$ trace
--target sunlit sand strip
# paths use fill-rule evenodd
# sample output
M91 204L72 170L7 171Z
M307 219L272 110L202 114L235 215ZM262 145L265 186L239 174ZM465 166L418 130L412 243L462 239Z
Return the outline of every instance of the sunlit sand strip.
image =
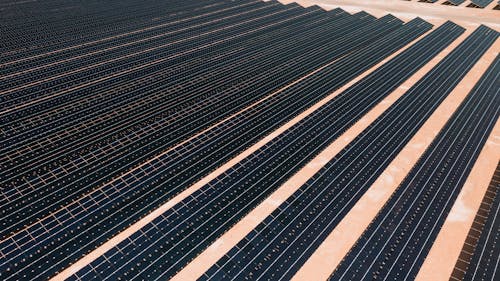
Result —
M498 120L494 128L480 154L478 159L474 165L472 170L457 198L448 216L418 274L416 280L424 281L427 280L449 280L466 238L493 175L496 169L500 156L500 120ZM473 76L479 77L495 58L500 50L500 39L495 44L493 51L486 54L479 63L480 68L476 70Z
M325 280L335 269L382 207L404 178L458 106L475 84L487 67L484 62L487 58L482 58L483 63L477 63L470 73L476 74L466 76L431 116L423 126L364 195L360 199L353 208L325 240L293 278L295 280L312 280L310 276L314 276L313 280ZM405 93L408 89L428 72L443 58L470 34L473 29L467 31L407 81L391 95L393 100ZM488 61L493 60L488 54Z
M242 239L253 229L301 186L362 131L397 99L390 95L380 103L335 141L273 193L239 222L210 246L175 276L171 279L180 281L185 280L194 280L199 277L215 263L219 259ZM378 64L360 75L346 85L337 90L308 110L304 112L276 131L270 137L274 137L308 115L321 106L373 71L429 33L428 32ZM311 280L309 275L307 280Z
M408 19L417 17L417 16L429 21L434 19L449 20L456 22L468 22L478 24L484 24L500 32L500 11L496 11L491 8L477 9L471 8L467 8L466 5L456 6L443 5L434 3L432 4L415 1L389 0L296 0L296 2L306 7L315 4L327 9L339 7L349 12L358 12L363 10L378 17L390 13L401 19ZM289 3L294 2L293 0L278 0L283 3Z
M115 246L141 228L187 197L200 188L233 166L277 136L299 120L296 118L291 121L270 134L234 158L176 196L145 217L137 222L79 260L50 280L63 280L77 272L82 268L96 259L107 251ZM295 84L316 72L333 63L339 59L337 59L328 63L274 92L265 98L258 101L240 111L241 112L253 107L262 102L268 99L277 93ZM186 140L181 143L157 156L136 168L136 170L171 150L176 148L186 143L222 123L227 122L239 113L238 112ZM133 169L121 176L122 178L133 171Z

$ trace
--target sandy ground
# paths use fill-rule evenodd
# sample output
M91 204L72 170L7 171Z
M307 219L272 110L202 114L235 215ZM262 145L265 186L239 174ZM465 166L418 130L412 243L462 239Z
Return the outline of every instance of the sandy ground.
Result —
M461 101L473 86L500 48L498 40L487 55L472 70L473 75L468 75L438 109L383 174L295 276L294 280L325 280L346 253L417 160ZM455 42L373 109L342 136L333 143L254 210L175 276L173 280L192 280L200 276L217 260L221 257L256 226L282 202L325 164L409 88L417 81L466 36L464 34ZM459 222L447 220L437 240L450 243L438 242L432 249L419 275L420 280L447 280L452 271L466 235L490 178L485 176L492 174L499 157L498 153L492 153L500 141L500 126L497 122L495 130L481 154L468 181L452 211L452 218L458 214L463 217ZM299 3L305 6L316 4L328 9L340 6L349 12L366 11L376 16L382 16L390 12L404 20L409 20L419 16L437 25L449 19L468 28L467 35L482 22L500 31L500 11L465 8L468 3L457 7L397 0L386 1L376 0L357 1L317 0L300 0ZM141 220L107 242L65 270L53 279L62 280L76 272L202 186L259 148L317 108L378 67L380 63L337 91L242 153ZM451 243L449 237L452 233L459 233ZM282 0L283 4L294 1ZM464 205L468 211L463 212ZM341 243L334 243L340 239ZM418 15L413 12L418 10Z

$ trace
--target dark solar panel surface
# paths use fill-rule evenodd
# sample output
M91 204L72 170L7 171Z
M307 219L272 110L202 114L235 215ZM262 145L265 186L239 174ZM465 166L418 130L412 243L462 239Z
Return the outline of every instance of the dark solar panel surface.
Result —
M2 272L16 272L16 276L44 278L60 270L148 212L273 129L295 115L291 114L268 120L267 127L261 125L246 142L236 142L238 137L225 138L228 123L213 130L216 135L205 134L165 155L103 187L96 187L171 146L192 134L195 127L180 129L181 121L200 129L255 101L292 80L373 40L376 36L390 31L390 24L382 28L388 22L399 23L394 17L388 16L366 27L374 18L364 12L351 16L338 9L327 13L317 7L304 9L295 4L287 5L246 1L228 3L222 11L199 7L208 17L195 16L147 27L145 34L132 31L130 36L113 35L115 46L106 38L75 46L64 46L67 42L61 38L62 49L52 51L44 46L38 48L55 53L58 61L43 54L30 53L31 57L10 58L8 80L5 87L2 143L6 146L1 179L8 186L2 194L2 237L2 254L7 258L1 263ZM224 158L207 152L197 169L187 169L191 163L200 162L200 156L189 150L194 144L203 153L209 144L214 148L223 145L219 152ZM185 171L162 189L150 190L151 186L171 174ZM318 98L294 104L295 113L313 104ZM137 178L150 180L149 184L138 181L137 189L130 188L131 180ZM247 128L259 124L259 119L248 120L242 117ZM274 99L262 104L261 110L272 108ZM156 173L164 163L169 170ZM152 68L142 66L149 61L156 65ZM379 28L380 33L361 34ZM121 77L113 74L122 70L126 75ZM205 65L210 61L215 63L209 70ZM167 189L171 189L164 197L158 196ZM188 51L186 55L177 55L184 50ZM183 160L187 165L177 165ZM51 266L45 266L50 259ZM136 54L140 60L134 61Z
M238 73L234 71L234 66L226 68L224 62L220 63L221 72L213 71L219 76L205 75L198 77L199 82L187 79L181 73L169 85L165 83L173 76L165 76L166 80L158 80L155 88L150 84L135 85L134 91L126 90L121 91L118 97L114 91L110 93L112 109L106 108L84 124L81 117L74 121L71 129L64 126L58 127L56 132L41 140L37 137L33 142L47 144L34 148L31 142L22 146L33 148L19 155L11 146L5 158L13 159L4 166L13 165L5 170L6 182L17 188L7 195L9 202L5 208L5 212L10 212L7 221L1 221L5 228L2 234L23 224L33 222L51 211L49 202L67 203L89 191L94 187L107 181L151 157L163 149L169 148L200 130L219 121L277 88L324 63L324 53L333 50L324 47L329 41L323 40L315 44L309 44L305 41L296 45L288 45L291 49L280 49L291 52L282 56L279 47L273 55L268 52L262 52L267 56L262 65L254 65L253 60L256 56L248 52L238 54L245 56L243 61L240 56L234 63L241 66ZM88 110L95 111L103 104L99 98L89 106ZM29 210L19 207L20 201L33 203ZM34 189L43 185L42 190L23 194L24 190ZM273 80L277 75L289 74L280 81ZM72 115L65 120L57 119L65 124L76 116ZM74 181L82 173L86 173L87 177ZM294 64L289 61L292 56L297 60ZM246 90L248 94L240 97L242 90ZM121 101L127 96L134 100ZM313 58L316 47L318 59ZM78 115L84 115L87 119L89 114L82 114L79 110ZM214 82L207 86L206 79ZM46 126L54 127L53 121ZM306 50L312 51L300 56ZM156 74L154 79L161 78ZM85 100L83 106L90 101ZM66 184L61 192L62 184ZM269 63L274 60L276 65ZM240 65L246 63L246 68ZM65 111L64 115L72 112Z
M464 280L464 277L468 270L474 270L478 267L474 268L470 267L471 260L475 252L486 251L485 247L482 249L478 249L478 242L485 230L485 226L490 216L499 216L493 212L495 212L494 205L496 200L498 201L500 186L500 161L486 191L475 217L458 258L454 269L450 278L450 281ZM486 231L490 231L487 228ZM491 231L495 231L492 228Z

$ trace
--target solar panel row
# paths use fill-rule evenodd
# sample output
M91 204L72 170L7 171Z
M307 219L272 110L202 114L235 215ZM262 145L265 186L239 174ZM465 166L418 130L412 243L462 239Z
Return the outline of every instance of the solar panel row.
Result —
M448 2L452 3L450 4L458 5L463 4L461 3L465 2L465 0L448 0Z
M392 113L375 122L368 131L362 132L363 136L356 139L333 160L290 197L211 268L206 272L203 279L245 279L252 278L275 279L288 279L292 277L351 207L363 191L367 189L391 159L381 156L383 149L375 146L384 144L384 140L394 137L399 138L403 147L405 140L400 137L408 132L400 129L393 134L382 131L388 127L395 128L399 125L383 123L387 120L409 120L402 116L392 119L393 115L412 114L419 108L408 102L392 108ZM390 61L359 83L347 90L345 94L355 93L362 99L356 102L357 106L367 103L379 101L389 94L422 66L459 36L465 30L450 22L448 22ZM323 108L327 113L337 108L344 108L345 105L332 104ZM425 117L413 120L418 125ZM412 128L412 124L405 123L406 128ZM418 99L417 95L412 99ZM420 108L421 112L426 108ZM390 151L385 153L395 153Z
M45 220L42 222L45 224L47 224L49 220L50 221L54 220L54 218L50 218ZM79 200L80 205L81 204L88 201L81 199L83 200ZM20 236L22 237L27 236L27 233L24 233ZM77 203L76 205L77 209L81 209L81 205L80 208ZM68 210L63 210L63 213L67 213ZM106 197L103 197L100 199L105 200L106 200ZM61 215L59 215L60 211L57 216L59 216ZM91 195L94 196L95 196L95 194ZM79 212L78 212L78 213L82 214ZM61 219L58 220L61 221Z
M47 222L45 221L44 221L45 223ZM176 151L175 153L177 153ZM177 158L177 160L178 160L178 159Z
M180 95L179 90L190 90L201 83L204 90L217 89L225 89L240 82L232 79L241 79L256 76L255 71L261 67L265 67L271 60L275 59L278 67L280 63L286 62L288 58L296 53L298 48L302 47L308 50L309 46L300 45L301 41L297 39L297 44L292 48L280 39L276 42L270 41L268 46L272 49L277 49L278 52L284 50L288 51L286 55L278 56L274 51L274 54L265 49L260 46L256 45L257 50L251 51L243 49L230 50L226 56L224 62L227 62L230 66L225 66L220 61L220 55L214 55L213 59L215 67L207 67L202 63L198 65L190 64L193 73L187 74L180 71L169 77L169 80L161 80L165 77L156 72L156 79L146 80L151 84L145 85L141 82L133 85L133 88L126 88L127 92L111 95L91 101L85 99L84 102L77 103L77 107L74 103L58 108L57 111L59 118L51 122L46 121L54 111L49 112L29 119L31 121L35 119L45 120L44 124L40 124L28 132L29 136L25 134L16 134L16 140L22 137L27 137L43 136L44 132L48 132L56 130L61 131L71 130L79 133L69 125L79 124L91 117L99 116L103 111L107 113L107 116L114 116L114 125L125 118L130 118L134 112L135 107L128 111L126 116L116 117L122 111L121 107L125 104L135 105L139 108L145 96L149 97L148 102L152 101L159 102L166 99L175 97L177 107L183 102L192 101L197 97L199 99L209 97L211 92L208 93L199 91L189 95L186 94ZM288 36L293 39L304 37L308 39L318 33L318 29L314 31L304 33L297 31L297 36ZM254 59L259 59L262 64L258 64L252 68L251 64ZM175 89L169 89L168 95L160 91L174 85ZM214 85L206 85L206 79L212 79ZM239 64L240 68L230 64L233 62ZM29 124L22 124L23 129L29 127ZM224 78L228 78L229 83L224 84ZM323 21L331 19L328 17L320 19ZM275 32L271 32L271 35L280 36ZM312 24L319 24L319 21L313 21ZM299 21L299 24L305 24L305 21ZM152 94L152 90L160 92ZM324 39L317 44L324 43ZM328 26L321 25L319 26L327 28ZM312 47L319 46L315 43ZM281 43L284 47L278 47ZM204 74L207 70L210 74ZM225 88L217 88L216 86L223 87ZM25 122L18 122L17 125ZM68 114L72 114L69 116L64 116Z
M273 59L277 59L276 64L282 63L287 58L288 54L277 57L277 53L284 50L291 51L301 46L302 41L318 35L321 28L328 28L327 32L331 32L331 23L340 28L340 19L334 19L323 13L313 15L309 14L296 20L293 24L287 22L262 36L256 36L255 40L238 42L237 46L231 45L226 51L210 52L202 59L198 58L184 62L176 67L175 71L155 72L154 79L146 77L134 82L130 87L125 88L127 91L126 95L118 91L112 96L97 97L93 96L89 98L77 100L79 111L75 109L74 103L66 103L45 113L40 113L36 116L31 116L26 122L22 119L16 123L9 123L11 130L16 130L16 145L28 138L45 134L55 127L59 131L68 127L68 123L77 121L81 122L97 114L97 110L121 108L117 105L141 101L141 97L153 89L158 91L175 85L174 92L169 95L177 94L176 98L183 99L196 95L178 95L179 89L192 88L196 85L208 79L214 79L215 85L221 85L221 76L228 78L228 82L234 84L234 78L251 76L257 67L265 67ZM249 64L256 59L262 60L262 64L258 64L251 69ZM56 111L62 119L50 120L50 115ZM297 45L290 48L291 43L287 42L287 38L297 40ZM239 63L242 69L230 64L232 62ZM213 66L205 66L207 62L214 62ZM189 73L181 72L187 68L191 68ZM268 40L268 45L259 40L264 39ZM78 119L74 118L75 112L79 114ZM136 92L138 87L145 92ZM310 24L319 25L314 28L310 27ZM224 63L220 61L221 57L225 58ZM324 42L324 37L318 44ZM162 87L157 87L161 81ZM164 78L168 74L168 81ZM66 127L59 127L62 123ZM307 31L307 27L313 29ZM71 117L71 121L65 120ZM286 29L282 26L286 24Z
M324 126L329 123L325 120L322 126L318 125L315 132L309 131L310 126L302 121L296 130L291 130L284 136L276 139L238 164L238 166L225 173L164 214L152 223L123 242L104 256L107 258L97 260L77 274L83 278L109 276L113 278L130 278L140 273L143 278L168 277L176 272L243 216L309 160L339 134L344 128L337 129L337 134ZM295 93L303 95L304 91L315 95L324 96L350 79L346 79L345 75L353 75L352 65L370 59L375 63L429 29L430 25L418 19L391 33L366 48L323 69L285 90L288 95ZM349 118L342 118L343 122L352 124L354 115ZM337 77L328 81L324 77ZM356 74L367 68L363 66ZM145 258L149 262L140 262ZM320 115L315 122L321 119ZM316 135L321 131L321 136Z
M467 1L464 0L448 0L443 2L436 0L419 0L419 2L434 3L438 4L458 6ZM470 1L467 6L467 7L478 8L484 8L488 6L489 4L493 2L493 0L470 0ZM410 0L404 0L407 1L412 1Z
M114 44L108 42L95 46L85 52L75 57L65 58L65 60L53 62L25 70L18 71L7 76L11 82L19 83L20 77L26 79L35 74L42 77L47 76L52 76L61 72L66 69L80 68L85 65L91 65L96 62L105 61L115 57L119 54L129 54L133 51L140 51L149 50L153 47L161 46L169 42L179 44L182 40L186 40L185 36L187 32L191 33L191 39L193 35L201 36L204 33L200 31L215 27L215 26L224 27L224 23L230 19L235 20L233 19L239 15L234 13L228 14L217 14L190 21L186 21L176 24L167 26L148 32L144 32L137 35L113 40ZM316 14L326 15L316 7L305 9ZM59 68L53 67L63 63L64 61L64 68ZM16 76L16 80L11 78ZM74 52L81 52L72 50Z
M232 17L217 24L211 24L205 27L199 26L195 31L187 30L182 30L182 34L173 37L166 42L160 38L151 42L152 46L147 44L138 45L139 50L135 52L130 47L124 50L125 54L121 56L114 51L111 59L101 61L90 65L85 64L92 61L86 60L81 67L68 71L63 67L64 74L52 75L45 79L43 77L36 81L17 87L12 87L2 92L8 100L13 99L17 108L33 104L35 98L42 98L54 95L52 91L57 90L74 88L78 85L84 85L91 81L100 81L103 75L108 75L107 80L117 76L118 72L131 71L138 68L143 63L162 56L163 60L157 60L153 65L161 63L165 66L170 66L169 62L174 61L182 54L193 55L192 53L202 54L211 48L234 42L236 39L249 38L252 34L248 31L262 32L261 27L275 22L279 19L285 19L304 12L304 8L297 5L268 5L261 7L248 7L248 12L244 9L234 11ZM149 64L145 66L152 67Z
M369 280L381 278L391 280L414 279L447 216L479 153L500 114L500 105L498 91L498 65L498 59L494 65L466 98L392 196L331 276L331 280ZM480 27L431 71L415 89L433 89L427 97L431 100L451 90L464 75L498 37L498 32L481 25Z
M279 5L270 6L244 7L247 9L234 10L224 13L220 13L206 18L198 19L171 25L150 31L141 33L135 36L129 36L112 41L105 44L94 45L91 49L87 48L85 53L73 50L72 51L74 57L67 58L61 55L57 56L58 61L30 62L32 68L28 69L24 69L18 66L10 68L11 72L7 78L9 83L5 83L4 88L9 89L14 85L33 80L33 78L56 78L61 73L66 75L68 70L75 72L87 66L91 66L98 62L103 62L110 61L117 62L126 60L127 58L134 59L138 54L142 54L147 52L158 51L155 53L165 53L169 47L172 49L181 43L187 43L192 40L206 37L207 32L214 32L217 28L226 27L237 24L256 16L262 16L262 12L276 12L284 8ZM296 7L290 7L293 11L297 10ZM63 66L55 67L62 64L64 62ZM74 52L80 56L75 56ZM242 17L241 21L238 17ZM64 58L64 61L59 60Z

